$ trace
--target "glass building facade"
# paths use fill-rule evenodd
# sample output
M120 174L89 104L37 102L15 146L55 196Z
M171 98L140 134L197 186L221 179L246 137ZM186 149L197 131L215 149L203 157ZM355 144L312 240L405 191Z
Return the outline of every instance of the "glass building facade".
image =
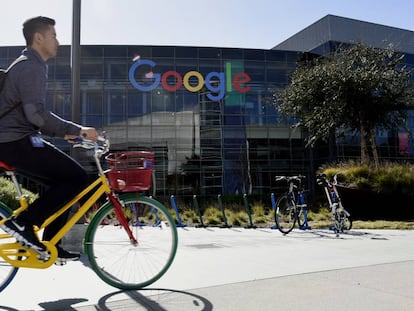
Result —
M159 196L178 195L197 195L206 196L242 193L268 195L275 188L274 175L301 174L308 176L309 186L318 167L325 162L359 157L359 142L357 136L344 137L308 150L304 145L304 134L302 129L292 127L296 120L283 117L273 105L275 90L286 86L299 61L315 55L323 55L335 49L343 41L327 40L322 42L315 39L319 44L307 43L314 48L302 52L283 50L283 46L269 50L204 47L154 46L80 46L80 102L79 115L74 116L81 124L95 127L101 131L106 131L110 138L112 151L137 150L146 150L155 152L155 175L154 192ZM47 108L66 119L73 119L72 105L71 46L61 46L57 57L49 61L48 76ZM378 133L377 142L381 158L413 160L413 150L407 134L397 129ZM19 55L24 47L0 47L0 67L5 68ZM55 140L56 144L79 159L83 165L92 171L88 157L77 155L65 141ZM305 37L293 37L293 46L302 44L305 39L313 38L308 32ZM406 53L406 65L414 68L414 54ZM414 123L412 118L409 126L414 129Z
M161 46L81 46L80 59L80 123L106 131L111 140L111 150L149 150L155 153L156 192L160 195L179 194L213 195L235 193L269 193L275 174L304 173L309 170L308 159L305 154L301 130L291 128L293 120L283 118L272 104L274 90L287 85L290 73L295 69L298 61L303 57L303 53L268 50ZM47 108L66 119L72 119L70 46L61 46L57 57L49 61L48 78ZM5 67L20 54L23 47L1 47L0 52L0 66ZM59 141L54 142L69 152L67 144Z

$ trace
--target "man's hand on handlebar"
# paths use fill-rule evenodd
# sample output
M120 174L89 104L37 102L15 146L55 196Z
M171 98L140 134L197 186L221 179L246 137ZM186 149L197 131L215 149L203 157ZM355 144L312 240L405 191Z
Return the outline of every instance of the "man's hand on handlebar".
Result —
M74 143L76 142L76 138L81 137L85 139L90 140L96 142L98 139L98 134L95 128L91 127L82 127L78 136L76 135L65 135L65 139L72 143Z
M86 139L92 140L92 141L96 142L98 139L98 134L95 128L91 127L82 127L81 131L80 132L80 136Z

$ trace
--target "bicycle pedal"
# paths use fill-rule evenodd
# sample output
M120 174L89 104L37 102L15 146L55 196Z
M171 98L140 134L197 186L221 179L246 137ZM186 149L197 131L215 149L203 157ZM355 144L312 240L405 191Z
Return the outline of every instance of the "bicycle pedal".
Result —
M46 252L38 252L38 257L37 255L38 260L45 262L47 262L50 258L51 257L50 253Z
M57 259L54 264L58 266L63 266L67 264L67 260L65 259L57 258Z

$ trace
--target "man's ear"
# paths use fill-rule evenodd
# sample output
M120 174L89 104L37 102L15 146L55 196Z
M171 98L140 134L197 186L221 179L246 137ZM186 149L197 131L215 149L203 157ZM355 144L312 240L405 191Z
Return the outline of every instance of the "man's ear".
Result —
M39 44L42 42L43 38L42 34L38 32L36 32L35 34L34 32L34 37L33 39L34 43Z

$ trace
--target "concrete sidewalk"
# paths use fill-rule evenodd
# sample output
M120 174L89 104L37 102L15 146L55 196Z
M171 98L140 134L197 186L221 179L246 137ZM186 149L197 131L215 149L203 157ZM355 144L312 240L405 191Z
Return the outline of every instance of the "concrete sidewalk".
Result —
M128 299L111 302L105 301L109 297L104 297L95 305L76 308L76 310L88 311L97 310L169 310L173 311L192 310L224 310L228 311L253 310L267 311L284 310L305 310L348 311L352 310L377 311L385 311L414 310L414 284L413 277L414 261L396 263L303 274L223 285L185 291L163 290L154 290L150 296L146 296L139 292L131 292Z
M137 291L123 292L103 283L83 261L70 263L62 267L54 266L45 270L35 270L21 269L10 286L0 293L0 310L198 310L336 310L340 311L359 310L414 310L414 282L412 274L414 270L414 231L382 230L354 230L337 238L328 230L294 231L285 237L272 229L259 229L179 228L179 248L176 259L166 275L147 289Z

